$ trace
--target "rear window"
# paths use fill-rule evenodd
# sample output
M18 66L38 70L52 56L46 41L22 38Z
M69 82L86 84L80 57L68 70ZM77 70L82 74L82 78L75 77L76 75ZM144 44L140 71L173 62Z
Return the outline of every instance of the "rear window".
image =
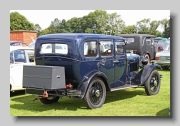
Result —
M43 44L41 45L41 49L40 53L44 53L42 54L49 53L53 53L64 54L68 54L68 45L66 44L53 44L45 43L47 44Z

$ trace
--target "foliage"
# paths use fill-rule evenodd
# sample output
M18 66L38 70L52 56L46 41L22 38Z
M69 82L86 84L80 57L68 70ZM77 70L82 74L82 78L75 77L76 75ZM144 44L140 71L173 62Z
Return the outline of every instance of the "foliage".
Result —
M65 19L60 20L57 18L54 19L47 28L42 30L39 24L32 25L32 23L28 22L26 18L18 13L16 12L12 12L10 16L10 29L13 30L34 30L38 32L38 36L46 34L57 33L89 33L108 34L112 35L127 34L135 33L144 34L151 34L157 36L168 38L170 37L170 20L166 19L160 20L161 21L154 20L152 22L149 18L138 21L135 25L132 25L126 26L125 23L119 14L115 13L110 14L108 13L104 10L95 10L94 12L90 12L89 14L82 17L74 17L66 21ZM160 27L164 28L164 29L163 33L157 30Z
M11 12L10 15L10 30L34 30L34 24L28 21L25 16L22 15L17 12Z

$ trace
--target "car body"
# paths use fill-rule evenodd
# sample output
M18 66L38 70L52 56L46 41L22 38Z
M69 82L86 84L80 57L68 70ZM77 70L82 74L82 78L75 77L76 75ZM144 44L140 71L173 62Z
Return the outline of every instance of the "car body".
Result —
M23 70L23 66L24 64L29 65L34 65L34 59L33 61L34 55L34 49L32 48L17 46L10 46L10 91L23 90L25 89L22 86L22 80Z
M164 51L158 52L156 55L156 64L157 64L161 65L162 69L166 70L170 68L170 44L171 43L167 44L166 49L165 47Z
M160 66L156 64L151 64L145 65L149 62L146 58L142 58L141 62L144 65L140 71L140 56L132 53L126 54L126 47L128 43L125 42L125 39L119 36L115 36L99 34L71 33L61 33L59 34L50 34L41 36L37 38L35 45L35 58L36 66L24 66L23 79L23 87L26 88L26 93L38 95L38 99L44 104L49 104L54 103L58 101L60 97L68 96L72 98L74 97L83 99L87 108L93 109L98 108L102 106L105 100L106 96L106 91L110 91L110 92L129 88L133 88L141 86L145 87L145 91L147 95L154 95L158 93L160 88L160 75L156 69ZM48 51L42 51L42 47L43 48L47 47L47 45L53 47ZM66 47L65 51L59 50L55 48L57 46ZM104 50L104 46L107 44L111 45Z
M145 57L149 60L148 64L149 62L150 64L151 60L155 60L156 53L158 48L156 43L154 41L155 37L154 35L146 34L122 34L118 35L126 39L126 41L130 42L131 43L126 46L127 50L134 50L135 53L139 55L140 55L141 59L143 57Z
M10 41L10 46L18 46L27 47L28 46L25 42L15 41Z

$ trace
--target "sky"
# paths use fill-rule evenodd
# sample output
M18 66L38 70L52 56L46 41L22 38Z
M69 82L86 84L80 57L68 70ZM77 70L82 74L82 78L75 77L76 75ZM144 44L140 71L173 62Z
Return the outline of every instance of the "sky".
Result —
M35 24L39 24L43 30L44 29L47 28L54 19L57 18L60 20L64 19L67 20L68 20L74 17L82 17L89 14L91 12L96 11L94 10L10 10L10 13L16 11L27 18L27 20ZM122 20L124 20L125 24L128 25L135 25L137 21L138 21L142 20L146 18L150 18L152 22L152 20L156 20L169 19L170 17L170 10L105 10L110 14L116 12L117 12L117 14L121 15ZM162 31L164 29L160 28L158 30Z

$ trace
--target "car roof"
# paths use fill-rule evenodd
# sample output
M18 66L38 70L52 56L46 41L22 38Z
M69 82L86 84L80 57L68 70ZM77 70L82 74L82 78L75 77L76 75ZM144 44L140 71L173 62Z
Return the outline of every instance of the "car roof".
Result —
M113 39L125 39L119 36L114 36L110 35L100 34L86 33L57 33L55 34L49 34L43 35L37 38L37 40L43 39L56 38L72 39L79 38L88 37L92 38L90 37L96 37L100 39L101 38L106 38L110 39L108 38Z
M22 49L30 50L34 50L34 48L27 47L17 46L10 46L10 52L15 50Z
M139 34L133 33L135 34L121 34L118 36L149 36L154 37L154 35L148 34Z

